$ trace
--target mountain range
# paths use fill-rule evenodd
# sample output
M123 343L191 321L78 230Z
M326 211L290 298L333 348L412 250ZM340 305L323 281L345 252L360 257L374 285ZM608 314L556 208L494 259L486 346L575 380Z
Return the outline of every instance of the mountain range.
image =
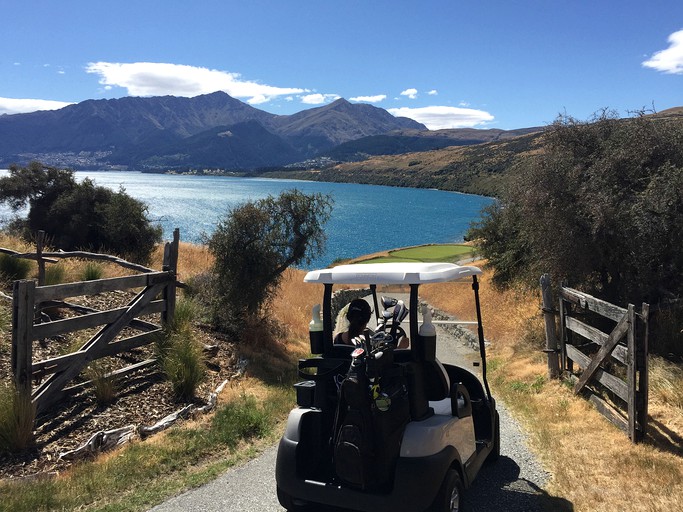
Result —
M22 165L36 159L46 164L80 169L117 168L131 170L177 170L200 169L245 170L283 166L321 157L336 161L358 161L372 155L401 153L500 140L535 130L446 130L430 131L423 125L409 118L395 117L385 110L368 104L353 104L342 98L322 107L311 108L292 115L276 115L257 109L222 92L189 98L168 96L160 97L126 97L118 99L87 100L58 110L0 116L0 167L15 163Z

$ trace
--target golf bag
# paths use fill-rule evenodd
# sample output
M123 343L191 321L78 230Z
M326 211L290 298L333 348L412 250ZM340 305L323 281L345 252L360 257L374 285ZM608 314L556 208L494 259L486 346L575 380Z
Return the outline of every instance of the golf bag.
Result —
M393 349L386 349L378 360L372 355L354 358L347 374L340 387L332 440L334 468L339 481L348 486L364 490L383 488L391 484L394 467L400 452L400 446L405 426L410 420L410 412L403 368L393 363Z

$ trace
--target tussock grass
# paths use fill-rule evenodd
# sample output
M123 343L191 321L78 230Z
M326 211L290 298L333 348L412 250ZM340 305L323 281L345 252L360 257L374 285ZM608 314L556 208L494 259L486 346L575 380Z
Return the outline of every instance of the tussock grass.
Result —
M80 275L80 280L85 281L97 280L102 279L104 273L104 269L102 264L91 261L87 261L83 266L82 271Z
M16 258L4 253L0 253L0 275L5 280L10 281L19 280L27 278L33 267L33 265L29 260L25 259Z
M175 398L180 401L189 401L194 397L197 389L206 377L206 370L201 347L194 338L191 329L187 327L168 333L165 347L160 351L161 355L160 365L171 383Z
M540 290L515 289L503 292L495 289L490 283L490 273L486 271L480 280L485 337L490 342L488 371L493 393L515 412L529 434L532 447L553 476L546 491L571 502L576 512L649 511L683 510L683 416L679 405L683 388L680 368L656 358L651 359L651 373L650 428L647 441L634 446L624 434L599 414L589 402L573 394L572 387L560 381L547 379L546 355L539 350L542 341L537 324L542 323ZM423 297L430 303L463 319L474 319L474 312L463 303L472 299L469 285L449 284L421 287Z
M91 363L85 371L85 377L92 381L92 387L97 403L101 405L107 405L115 400L117 391L116 381L115 377L110 374L113 368L111 364L104 360L98 360Z
M66 278L67 272L65 266L61 263L50 265L46 266L45 271L45 285L54 285L64 283Z
M32 444L34 438L33 433L33 428L35 416L35 408L31 402L30 396L24 393L18 392L12 384L0 384L0 454L4 452L13 452L22 450L28 447Z

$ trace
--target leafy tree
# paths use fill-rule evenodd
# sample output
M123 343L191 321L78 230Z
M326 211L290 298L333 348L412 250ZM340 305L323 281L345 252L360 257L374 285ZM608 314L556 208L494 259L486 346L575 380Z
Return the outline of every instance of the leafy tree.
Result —
M214 311L215 324L225 330L235 329L239 320L255 317L272 298L279 285L284 271L291 266L310 263L312 258L322 253L326 242L326 237L323 227L331 215L332 199L328 196L320 194L308 195L296 190L282 192L278 197L270 196L264 199L246 202L232 209L220 223L209 241L209 248L215 258L215 268L217 295Z
M143 203L127 195L123 189L116 192L96 185L92 180L86 179L80 183L76 181L72 171L45 166L33 161L27 168L11 166L9 176L0 179L0 201L6 202L16 211L28 205L29 211L25 219L18 219L12 226L28 239L38 230L44 230L54 246L66 250L76 250L83 249L113 252L135 261L146 262L161 237L161 228L152 225L147 217L147 208Z
M641 114L633 118L620 119L612 112L603 110L586 123L564 115L546 130L544 151L512 169L513 180L499 204L485 212L480 222L471 227L468 237L479 239L482 252L494 268L497 281L504 284L519 278L536 282L541 273L550 272L556 280L564 280L617 302L655 302L663 298L680 295L683 290L683 254L675 241L683 240L683 124L680 119L654 117Z

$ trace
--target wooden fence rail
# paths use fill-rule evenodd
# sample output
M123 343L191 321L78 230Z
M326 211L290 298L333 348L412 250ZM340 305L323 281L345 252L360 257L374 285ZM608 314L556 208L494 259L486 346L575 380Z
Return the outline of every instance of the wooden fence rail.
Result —
M173 241L165 246L163 269L160 273L137 265L144 273L136 275L46 286L42 286L31 280L22 280L14 282L13 297L12 364L16 387L31 396L38 416L53 403L61 399L67 391L67 385L93 361L150 344L162 331L163 326L171 321L175 308L176 279L179 239L179 230L175 229ZM38 361L33 361L33 342L94 327L101 328L75 352ZM142 289L126 306L102 311L62 301L67 298L130 289ZM70 318L45 321L40 312L44 307L70 307L81 315ZM116 375L121 376L149 365L152 361L145 361L116 371ZM138 318L160 313L160 324ZM98 254L96 259L105 259L120 264L122 260ZM46 256L66 257L66 253L41 253L41 258ZM92 254L79 252L68 257L88 258ZM126 333L126 337L120 338L123 329L135 330L135 334ZM16 257L35 257L21 254ZM39 383L32 389L33 382ZM126 268L136 267L130 264Z
M574 289L562 286L559 290L559 338L554 331L554 323L546 322L546 330L549 359L549 373L553 373L559 362L560 373L574 381L574 393L587 393L590 400L605 417L628 434L633 443L642 440L646 432L648 413L648 335L649 305L643 302L640 312L636 312L634 305L629 304L627 308L620 307ZM593 313L597 323L604 324L601 318L614 322L614 327L608 332L587 322L588 313ZM550 311L552 304L548 304L544 293L544 311ZM574 370L574 363L583 370L577 375ZM553 339L559 339L559 347L553 347ZM610 401L605 400L605 396L609 396Z

